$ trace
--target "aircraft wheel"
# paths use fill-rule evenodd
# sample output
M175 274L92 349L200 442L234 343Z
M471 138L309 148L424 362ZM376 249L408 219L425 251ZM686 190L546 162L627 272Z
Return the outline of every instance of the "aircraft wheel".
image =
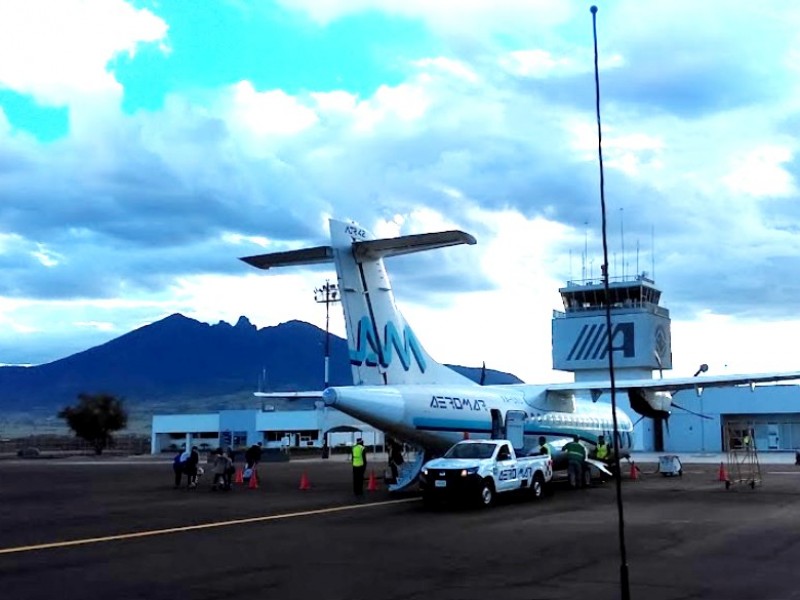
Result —
M491 506L494 500L494 487L491 480L484 480L481 486L479 500L481 506L486 507Z

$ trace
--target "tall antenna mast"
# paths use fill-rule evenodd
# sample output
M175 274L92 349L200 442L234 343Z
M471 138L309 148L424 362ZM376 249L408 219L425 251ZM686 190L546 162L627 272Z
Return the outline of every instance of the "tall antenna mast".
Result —
M626 275L625 256L625 251L624 228L624 208L620 207L620 220L621 242L622 264L622 277L624 281Z
M585 224L585 243L583 255L582 272L582 279L584 280L588 279L587 274L586 264L588 260L588 220Z
M606 300L605 304L607 341L607 352L610 382L612 417L614 434L613 439L616 474L616 495L618 514L618 525L620 552L620 579L622 600L630 600L630 591L625 539L623 504L622 503L620 459L620 437L618 425L614 367L612 344L613 339L611 313L611 302ZM606 298L610 299L608 265L608 255L606 209L604 190L604 177L602 151L602 134L600 110L600 96L596 20L597 6L591 6L594 47L594 61L599 168L600 176L600 193L602 220L603 253L604 261L602 269L602 276Z
M651 225L651 280L655 281L655 260L654 255L655 257L654 242L654 225Z

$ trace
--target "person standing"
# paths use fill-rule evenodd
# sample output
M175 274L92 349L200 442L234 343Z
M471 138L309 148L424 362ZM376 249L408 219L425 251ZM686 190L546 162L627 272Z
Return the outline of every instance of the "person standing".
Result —
M568 464L568 473L570 486L574 488L581 487L583 479L583 471L585 467L584 463L587 457L587 452L585 447L580 443L578 435L574 435L572 440L563 446L563 451L567 454Z
M353 479L353 489L354 495L358 498L362 498L364 494L364 479L367 463L366 449L361 438L358 438L351 450L351 455Z
M399 472L399 468L404 462L402 451L402 445L398 442L394 440L390 440L389 445L389 465L391 472L393 482L397 481Z
M212 490L220 490L229 491L231 487L229 479L229 470L232 465L230 457L223 452L222 448L218 448L215 453L213 472Z
M192 489L197 487L197 482L199 459L199 451L197 446L193 446L189 456L183 465L185 465L184 470L187 476L187 488Z
M189 456L189 452L181 451L173 458L174 486L176 489L180 487L185 467L185 462Z
M258 442L257 444L254 444L247 449L245 453L245 461L246 465L244 478L246 482L257 472L257 466L260 461L262 454L262 442Z
M597 460L604 462L608 460L610 452L610 447L605 441L604 435L600 435L599 434L595 451L595 456Z
M539 448L539 455L544 455L551 456L551 451L550 447L547 443L546 439L543 435L538 438Z

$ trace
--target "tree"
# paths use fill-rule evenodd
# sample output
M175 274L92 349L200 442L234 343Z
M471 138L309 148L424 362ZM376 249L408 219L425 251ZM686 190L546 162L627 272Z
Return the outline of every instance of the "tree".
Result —
M81 438L92 444L96 454L101 455L102 451L113 443L112 433L126 427L128 416L121 399L109 394L92 394L80 393L78 397L78 403L74 406L65 408L58 413L58 417L66 420L68 426L75 432L76 436Z

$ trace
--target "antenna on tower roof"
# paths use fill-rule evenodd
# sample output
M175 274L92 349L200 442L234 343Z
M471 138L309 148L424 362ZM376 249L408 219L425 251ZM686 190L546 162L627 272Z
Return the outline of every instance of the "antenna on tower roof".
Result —
M651 225L651 280L654 281L656 280L655 271L655 258L654 241L654 225Z

